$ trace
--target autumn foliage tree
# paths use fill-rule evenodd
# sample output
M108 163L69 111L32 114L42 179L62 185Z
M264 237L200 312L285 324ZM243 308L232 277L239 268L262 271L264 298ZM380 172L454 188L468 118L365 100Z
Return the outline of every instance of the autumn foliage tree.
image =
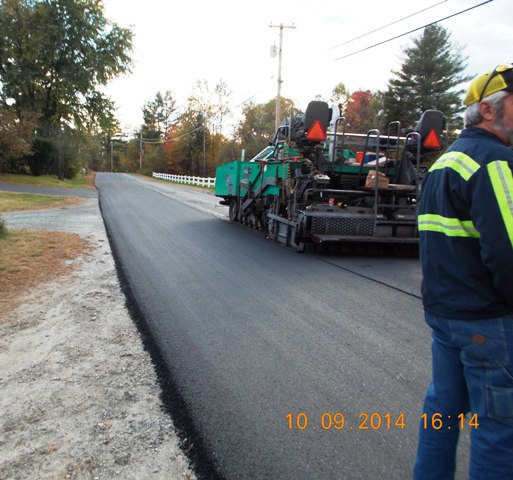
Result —
M224 122L229 112L228 100L230 93L225 82L221 80L212 88L205 79L194 82L192 93L187 100L186 105L179 109L181 114L175 114L175 103L170 93L157 94L154 101L145 103L143 109L144 123L142 127L142 134L144 138L143 173L166 172L199 176L211 176L215 174L215 170L230 143L223 133Z
M63 158L67 136L66 128L95 131L112 124L114 105L102 92L100 88L113 78L128 71L131 65L132 31L105 19L102 0L2 0L0 12L0 78L2 98L14 98L17 111L35 112L38 118L37 127L38 143L47 145L39 150L41 161L51 164L55 155L57 160L54 164L59 170L59 176L64 162L70 159Z
M32 135L37 124L37 117L30 112L18 112L13 108L6 105L0 108L0 172L18 172L23 170L23 163L19 160L32 152L31 148L32 144Z
M350 131L358 133L365 133L371 129L379 128L379 114L382 104L379 94L374 94L368 90L358 90L351 94L345 108L344 114Z
M343 111L346 107L350 99L350 93L344 84L340 82L333 89L330 97L330 101Z
M247 103L244 107L242 113L243 117L238 126L236 134L237 141L246 152L246 158L251 158L257 154L271 142L275 133L275 122L276 100L273 99L264 104ZM298 112L292 100L285 98L281 98L281 107L283 112L287 115L294 114Z

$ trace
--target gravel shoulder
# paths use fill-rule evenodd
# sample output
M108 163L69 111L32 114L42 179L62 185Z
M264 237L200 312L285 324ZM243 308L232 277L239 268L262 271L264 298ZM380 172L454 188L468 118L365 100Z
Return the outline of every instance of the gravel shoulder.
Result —
M58 230L76 233L87 239L92 247L87 254L76 259L74 273L40 286L19 308L9 314L6 322L0 326L0 452L0 479L69 478L100 479L111 478L134 479L171 479L196 478L187 459L180 448L180 439L170 417L164 411L156 374L149 355L144 349L140 335L126 308L124 296L121 291L114 262L96 198L86 198L81 205L58 209L2 214L8 227Z

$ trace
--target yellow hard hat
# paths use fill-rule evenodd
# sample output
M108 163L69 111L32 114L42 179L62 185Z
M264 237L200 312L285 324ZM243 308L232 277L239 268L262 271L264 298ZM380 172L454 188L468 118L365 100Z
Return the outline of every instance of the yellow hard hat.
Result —
M492 94L502 90L507 90L513 92L513 64L503 64L496 67L496 68L484 74L477 76L472 82L464 100L465 105L468 106L480 101L484 98Z

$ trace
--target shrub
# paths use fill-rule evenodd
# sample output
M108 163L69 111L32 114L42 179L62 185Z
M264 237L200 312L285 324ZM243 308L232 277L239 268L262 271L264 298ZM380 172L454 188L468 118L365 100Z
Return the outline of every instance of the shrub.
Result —
M49 139L41 137L36 137L32 146L33 154L27 158L27 162L30 168L31 175L37 176L50 173L53 164L57 155L56 149L52 141Z
M47 174L53 174L63 178L72 179L77 175L82 166L79 160L75 158L75 154L76 148L71 141L72 136L67 136L63 140L64 144L61 148L60 153L56 141L50 138L40 137L36 137L32 146L33 153L27 159L31 174L37 176Z

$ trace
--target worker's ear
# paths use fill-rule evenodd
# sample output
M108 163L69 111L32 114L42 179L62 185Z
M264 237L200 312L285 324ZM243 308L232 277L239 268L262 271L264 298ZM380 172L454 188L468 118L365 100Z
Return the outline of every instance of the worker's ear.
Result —
M495 119L496 111L491 104L485 101L481 101L479 105L479 109L480 113L484 120L489 121L494 121Z

